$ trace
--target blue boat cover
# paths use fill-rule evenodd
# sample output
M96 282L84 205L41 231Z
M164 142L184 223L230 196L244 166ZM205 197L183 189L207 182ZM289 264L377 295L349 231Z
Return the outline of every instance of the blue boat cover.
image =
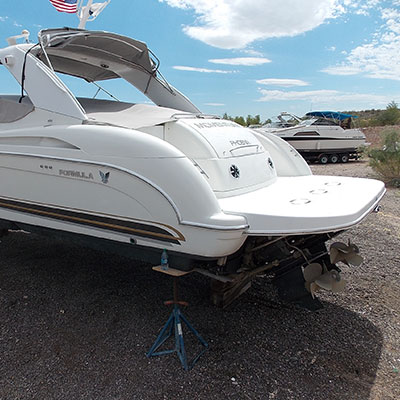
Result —
M359 117L355 116L338 112L330 111L313 111L306 114L304 114L308 117L318 117L329 118L341 121L346 119L349 118L357 118Z

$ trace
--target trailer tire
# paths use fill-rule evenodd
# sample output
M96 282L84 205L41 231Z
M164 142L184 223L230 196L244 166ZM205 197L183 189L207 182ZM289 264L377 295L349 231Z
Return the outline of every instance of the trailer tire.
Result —
M319 156L319 160L320 164L327 164L329 160L329 159L328 155L324 154L322 154Z
M330 162L335 164L336 163L339 161L339 158L337 154L332 154L329 158L329 160Z
M341 154L340 157L340 161L343 163L347 163L349 160L349 155L347 154Z

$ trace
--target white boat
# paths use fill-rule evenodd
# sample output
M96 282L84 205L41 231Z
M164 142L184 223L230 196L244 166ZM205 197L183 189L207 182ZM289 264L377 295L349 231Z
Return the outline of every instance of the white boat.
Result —
M359 149L367 145L364 133L359 128L352 128L352 119L357 118L351 115L338 112L328 111L314 111L306 114L302 119L292 114L284 112L279 115L276 122L259 127L258 131L262 133L268 132L274 134L290 143L306 160L313 161L318 161L323 164L328 163L346 162L350 159L359 159Z
M40 31L38 44L15 44L0 50L1 68L8 70L21 86L21 95L0 95L0 228L4 231L18 229L67 238L157 264L164 249L168 252L170 266L184 270L194 269L223 281L269 269L281 276L281 292L297 287L295 298L310 296L304 287L303 271L309 264L318 263L326 270L337 269L324 243L340 232L357 224L376 208L385 191L383 183L376 180L326 176L313 176L307 164L292 147L275 135L263 135L232 122L204 115L183 95L163 79L158 70L158 62L145 43L112 33L65 28ZM60 78L66 75L81 78L89 83L122 78L147 96L155 104L136 104L103 99L77 98Z

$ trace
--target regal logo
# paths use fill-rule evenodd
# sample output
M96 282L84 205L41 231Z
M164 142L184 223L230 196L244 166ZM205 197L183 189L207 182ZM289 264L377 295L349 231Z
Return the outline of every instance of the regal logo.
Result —
M83 171L64 170L60 169L59 171L59 175L73 178L77 178L89 180L93 180L95 178L94 177L92 173L87 173Z

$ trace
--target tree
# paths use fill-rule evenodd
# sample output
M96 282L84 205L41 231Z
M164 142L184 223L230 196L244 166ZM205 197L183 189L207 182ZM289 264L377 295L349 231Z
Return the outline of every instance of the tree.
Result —
M225 112L222 117L224 119L233 121L243 126L257 125L261 125L262 124L261 120L260 115L253 116L249 115L248 115L246 119L242 116L238 116L232 117L230 116Z
M255 115L257 116L253 117L250 115L248 115L246 119L246 126L255 125L260 125L261 123L260 115Z
M244 118L245 117L240 116L236 116L233 120L235 122L243 126L246 126L246 122Z
M396 102L395 101L391 101L387 106L385 111L383 111L380 116L379 114L378 120L381 125L395 125L399 123L400 123L400 111Z

